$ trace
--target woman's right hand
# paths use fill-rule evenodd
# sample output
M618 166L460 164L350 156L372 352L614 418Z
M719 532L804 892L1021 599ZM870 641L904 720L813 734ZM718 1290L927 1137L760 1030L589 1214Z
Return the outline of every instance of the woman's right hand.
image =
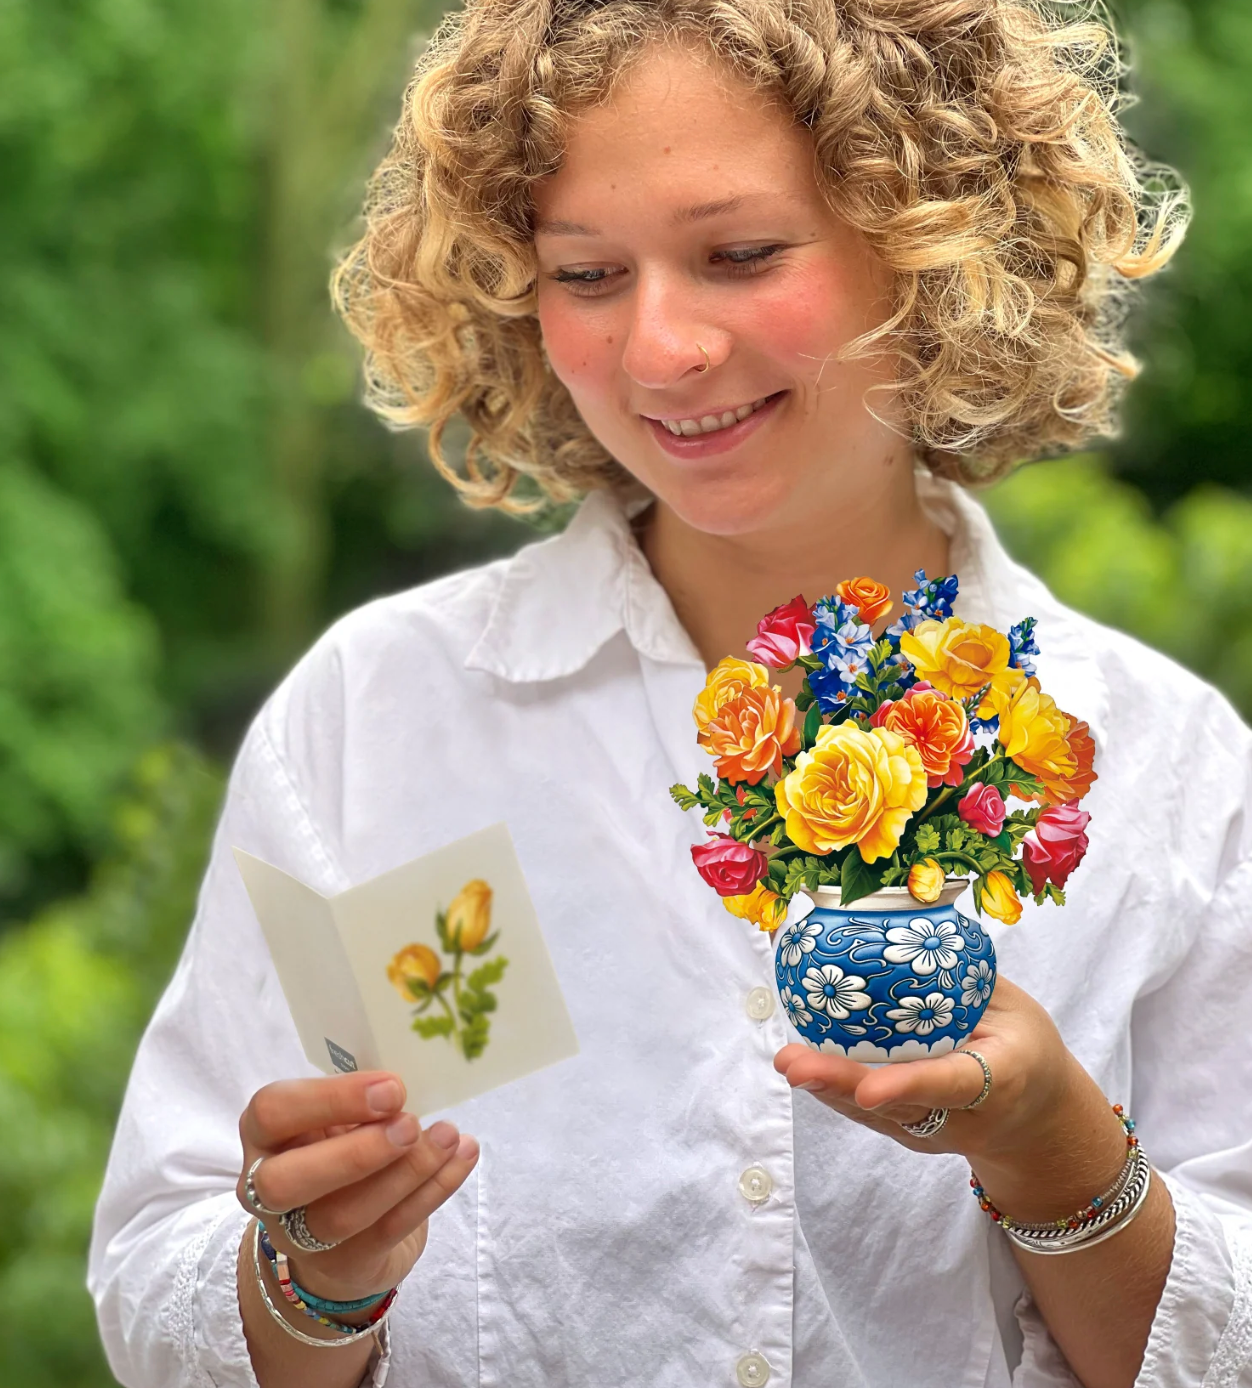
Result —
M244 1162L236 1193L246 1210L256 1213L244 1198L244 1175L258 1157L264 1159L254 1175L254 1188L261 1203L274 1211L306 1206L306 1225L315 1239L338 1245L325 1253L307 1253L288 1241L277 1217L264 1219L273 1246L288 1255L296 1281L315 1295L336 1300L355 1300L389 1289L405 1277L425 1248L428 1217L461 1186L478 1160L478 1143L443 1120L424 1132L413 1115L402 1111L406 1092L399 1078L387 1072L374 1071L324 1078L273 1082L256 1092L239 1120Z

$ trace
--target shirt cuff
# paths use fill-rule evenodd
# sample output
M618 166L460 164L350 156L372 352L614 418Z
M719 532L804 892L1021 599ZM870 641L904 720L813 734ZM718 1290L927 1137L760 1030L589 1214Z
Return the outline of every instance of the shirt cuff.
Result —
M239 1308L239 1246L251 1217L237 1205L233 1195L220 1197L228 1205L202 1238L187 1251L186 1259L195 1266L194 1278L176 1277L176 1295L181 1284L191 1289L192 1362L191 1383L200 1388L259 1388L251 1362ZM390 1334L382 1336L382 1353L376 1352L360 1381L360 1388L383 1388L390 1365ZM244 1275L253 1276L250 1266L244 1266Z
M1154 1176L1165 1181L1174 1205L1176 1228L1173 1256L1168 1277L1156 1313L1135 1388L1247 1388L1252 1382L1252 1235L1235 1220L1222 1220L1200 1195L1172 1177L1154 1171Z

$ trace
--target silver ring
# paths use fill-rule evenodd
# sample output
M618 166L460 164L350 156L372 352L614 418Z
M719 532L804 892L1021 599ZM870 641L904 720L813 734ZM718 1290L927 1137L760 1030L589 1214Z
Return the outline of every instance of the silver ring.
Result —
M984 1080L982 1091L974 1101L961 1107L962 1111L974 1110L986 1101L991 1091L993 1081L990 1066L982 1054L972 1049L964 1048L954 1052L954 1054L967 1055L975 1059L982 1069Z
M285 1212L266 1207L260 1200L254 1184L255 1174L266 1157L262 1156L257 1158L251 1165L246 1175L244 1183L244 1197L251 1208L257 1213L263 1216L280 1217Z
M341 1241L325 1242L318 1239L309 1231L306 1221L307 1206L300 1205L280 1215L280 1223L288 1239L297 1248L306 1253L317 1253L330 1251Z
M936 1108L929 1111L925 1118L916 1123L899 1123L903 1130L915 1138L928 1138L940 1132L947 1123L949 1115L949 1110L945 1108Z

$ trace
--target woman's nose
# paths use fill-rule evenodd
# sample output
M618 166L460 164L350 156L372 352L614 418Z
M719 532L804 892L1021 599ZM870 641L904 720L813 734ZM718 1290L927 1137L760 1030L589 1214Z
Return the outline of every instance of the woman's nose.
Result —
M729 353L729 340L726 333L708 321L691 295L672 283L648 282L641 280L636 290L631 323L622 358L622 367L638 385L650 390L663 390L720 364Z

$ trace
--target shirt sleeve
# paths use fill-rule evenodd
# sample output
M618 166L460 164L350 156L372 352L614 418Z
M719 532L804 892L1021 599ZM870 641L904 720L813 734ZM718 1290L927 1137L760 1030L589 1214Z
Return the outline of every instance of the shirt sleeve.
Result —
M142 1040L130 1080L97 1210L87 1277L113 1374L128 1388L257 1388L238 1311L236 1257L248 1217L234 1196L241 1160L237 1118L252 1092L277 1077L316 1075L303 1054L267 949L230 850L238 844L325 892L342 891L342 883L273 745L263 715L251 729L234 769L196 914L179 966ZM382 1384L386 1361L366 1373L366 1383Z
M1172 1264L1150 1335L1136 1388L1252 1388L1252 1060L1247 1018L1252 1014L1252 859L1245 859L1229 872L1198 918L1178 967L1138 1004L1132 1021L1134 1114L1146 1151L1167 1182L1175 1207L1177 1228Z

